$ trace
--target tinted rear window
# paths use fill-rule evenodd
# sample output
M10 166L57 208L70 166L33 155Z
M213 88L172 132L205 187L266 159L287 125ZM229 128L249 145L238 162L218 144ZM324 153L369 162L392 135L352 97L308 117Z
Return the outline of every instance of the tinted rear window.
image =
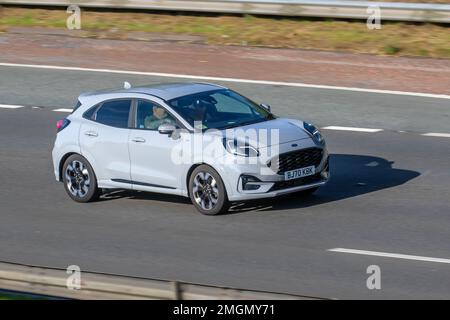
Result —
M97 110L98 106L99 105L95 106L86 111L83 115L84 118L87 119L91 120L95 120L94 117L95 111Z
M115 127L124 128L128 128L128 121L131 105L131 100L116 100L103 103L96 113L95 121L107 125Z

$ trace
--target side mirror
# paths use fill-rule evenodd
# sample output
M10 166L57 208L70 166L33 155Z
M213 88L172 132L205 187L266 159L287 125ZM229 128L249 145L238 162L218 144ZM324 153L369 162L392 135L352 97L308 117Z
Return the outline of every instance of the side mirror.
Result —
M271 108L270 105L263 103L261 103L260 106L270 112L271 112Z
M174 132L175 132L177 128L173 125L171 124L163 124L158 127L158 132L161 134L165 134L170 135Z

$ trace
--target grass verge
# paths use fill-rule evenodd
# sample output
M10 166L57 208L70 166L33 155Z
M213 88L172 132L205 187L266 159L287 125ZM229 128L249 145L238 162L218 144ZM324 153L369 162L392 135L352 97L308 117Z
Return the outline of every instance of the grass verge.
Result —
M90 37L126 38L127 33L137 31L158 34L185 34L202 36L207 44L228 45L240 45L339 51L384 55L450 58L450 27L444 25L391 22L383 23L381 30L369 30L364 22L358 21L326 20L315 20L299 18L285 18L245 16L207 16L122 12L111 12L83 11L81 17L82 29L88 32ZM64 9L55 10L19 8L3 8L0 12L0 31L6 31L11 27L21 26L32 27L65 28L68 15Z
M19 293L12 293L0 292L0 300L44 300L46 299L35 296L18 294Z

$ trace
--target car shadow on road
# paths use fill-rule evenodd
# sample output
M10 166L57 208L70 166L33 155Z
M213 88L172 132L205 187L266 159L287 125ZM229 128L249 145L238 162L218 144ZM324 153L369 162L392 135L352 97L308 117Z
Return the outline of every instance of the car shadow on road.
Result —
M104 201L124 198L140 200L150 200L156 201L178 203L182 203L191 204L190 199L182 196L149 192L128 190L116 189L111 189L109 190L105 190L102 195L98 201Z
M341 154L330 154L331 179L326 185L320 188L314 193L310 195L303 195L300 193L296 193L283 196L274 202L273 199L266 199L236 204L231 208L230 213L237 213L254 210L262 211L304 208L358 196L384 189L391 188L405 183L419 176L419 172L409 170L393 168L392 166L394 162L378 157L361 155Z
M330 154L331 179L326 185L320 188L312 195L303 195L299 193L292 194L280 197L276 202L272 198L266 199L262 199L236 203L231 206L229 213L233 214L256 210L261 211L296 209L305 208L326 203L354 197L372 192L397 186L405 183L421 174L413 170L397 169L392 167L393 163L383 158L371 156L344 154ZM101 197L100 201L124 198L190 204L190 199L179 196L124 190L109 190Z

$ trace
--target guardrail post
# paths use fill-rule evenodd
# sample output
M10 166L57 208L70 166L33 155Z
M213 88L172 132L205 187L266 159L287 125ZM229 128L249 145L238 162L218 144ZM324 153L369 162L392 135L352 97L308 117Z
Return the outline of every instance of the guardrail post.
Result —
M178 281L173 281L172 283L174 296L174 300L182 300L182 292L180 284Z

